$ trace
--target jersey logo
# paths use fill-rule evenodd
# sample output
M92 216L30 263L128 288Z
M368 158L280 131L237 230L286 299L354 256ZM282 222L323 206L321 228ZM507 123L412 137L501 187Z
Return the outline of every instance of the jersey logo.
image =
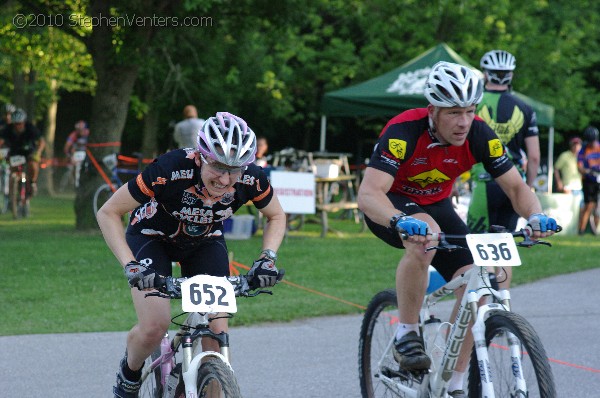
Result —
M159 185L166 185L167 179L162 177L157 177L157 180L153 182L152 181L152 186Z
M513 112L509 120L504 123L497 122L492 118L489 107L485 104L481 109L478 115L480 117L494 130L502 142L506 144L519 132L525 123L525 116L518 106L515 105Z
M503 147L499 139L493 139L489 141L488 142L489 149L490 155L490 157L499 157L503 155L504 151L503 152Z
M440 184L446 181L450 181L450 178L436 168L432 170L426 171L412 177L407 177L408 181L414 182L418 184L423 188L431 184Z
M390 139L388 143L388 147L390 151L393 155L399 159L404 159L404 158L406 154L406 148L407 144L406 141L398 139Z

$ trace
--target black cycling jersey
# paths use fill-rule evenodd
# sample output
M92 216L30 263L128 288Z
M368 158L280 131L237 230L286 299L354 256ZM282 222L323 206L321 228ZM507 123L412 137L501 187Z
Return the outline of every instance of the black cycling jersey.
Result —
M28 156L36 151L38 144L42 137L42 133L34 125L29 122L26 122L24 131L20 133L15 132L13 124L6 125L0 133L0 137L5 141L4 145L10 148L10 156L20 155L23 156Z
M539 135L539 130L537 125L536 114L531 107L523 101L506 90L502 91L486 90L481 102L477 107L477 115L483 119L496 133L503 144L507 146L514 163L520 165L523 156L520 150L524 148L524 142L525 138Z
M174 243L180 247L194 246L200 239L213 238L223 238L223 222L248 201L252 201L257 208L261 209L268 205L273 195L273 190L263 170L254 164L250 164L230 192L218 197L211 196L200 178L200 169L195 162L195 152L190 148L171 151L159 157L134 179L128 182L129 192L141 205L132 212L127 233L158 237Z

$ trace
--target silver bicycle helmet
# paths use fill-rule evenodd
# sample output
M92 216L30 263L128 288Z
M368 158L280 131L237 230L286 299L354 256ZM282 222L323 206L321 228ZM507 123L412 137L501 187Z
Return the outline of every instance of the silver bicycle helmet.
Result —
M583 133L583 140L587 143L593 143L593 142L598 140L599 138L599 130L595 127L590 125L586 127Z
M432 105L440 107L466 107L477 104L481 101L483 93L483 83L473 70L465 66L448 62L442 61L435 64L431 70L425 85L425 96Z
M12 114L16 109L15 105L8 103L6 103L3 108L5 114L9 114L8 113Z
M244 120L239 117L227 112L218 112L215 116L206 120L198 134L197 141L197 148L200 153L206 157L209 157L223 164L234 167L246 166L255 160L256 146L256 137L254 132L249 128Z
M483 55L480 62L480 67L487 72L488 80L493 83L503 85L507 85L511 83L513 76L512 72L516 66L516 61L514 56L507 51L499 50L492 50Z
M14 123L21 123L25 122L27 118L27 114L24 110L19 108L14 111L11 116L11 122Z

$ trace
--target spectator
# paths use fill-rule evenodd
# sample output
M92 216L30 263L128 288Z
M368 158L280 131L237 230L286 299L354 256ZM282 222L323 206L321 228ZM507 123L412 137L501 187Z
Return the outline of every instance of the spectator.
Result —
M28 197L34 196L37 192L37 181L39 173L39 165L42 153L45 147L45 141L40 131L31 123L27 121L27 115L25 111L21 109L16 109L11 115L11 123L4 127L0 134L0 148L4 145L10 149L10 156L17 155L21 155L27 157L27 166L26 170L27 176L27 184L26 188Z
M588 223L589 222L593 234L597 234L598 220L597 207L600 182L600 153L599 132L597 128L593 126L588 126L584 131L583 135L584 145L578 156L578 168L583 177L582 180L582 186L584 201L584 205L579 225L579 235L583 235L586 231Z
M197 140L198 134L203 125L204 120L198 118L197 110L195 106L191 105L184 106L183 112L184 120L175 125L174 139L178 148L195 148L197 145Z
M267 167L270 156L265 155L268 151L268 142L266 137L257 137L257 148L255 164L263 168Z
M514 56L506 51L498 50L492 50L483 55L480 65L484 72L485 80L485 87L483 99L477 108L477 115L483 119L496 133L507 150L509 156L526 181L528 186L533 187L540 161L539 133L536 120L536 115L532 108L510 93L513 74L516 64ZM519 216L515 211L508 197L479 163L471 172L473 179L473 194L468 213L468 226L474 232L483 232L489 230L490 225L501 225L512 231L516 228Z
M582 140L578 137L574 137L569 142L569 150L562 152L557 159L554 166L554 175L556 183L556 191L564 193L571 193L575 195L581 192L582 188L581 176L577 166L577 156L582 147Z

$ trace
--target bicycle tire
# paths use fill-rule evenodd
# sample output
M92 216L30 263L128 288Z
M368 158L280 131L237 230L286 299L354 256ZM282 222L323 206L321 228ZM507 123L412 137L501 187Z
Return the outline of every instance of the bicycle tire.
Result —
M109 185L105 183L99 186L95 192L93 198L93 205L94 215L97 215L98 211L107 200L113 195L113 191Z
M240 389L234 374L230 367L220 359L215 357L206 357L198 370L197 385L198 389L197 394L197 398L206 398L216 396L227 398L242 398ZM175 393L175 398L185 398L185 387L181 376L180 381L177 386ZM220 395L213 394L220 391Z
M392 351L386 352L390 340L395 334L398 322L397 296L395 290L389 289L377 293L370 302L364 314L360 332L358 355L359 376L362 398L393 397L398 396L391 387L385 384L378 375L384 374L391 375L391 371L397 373L399 367L393 356Z
M496 397L503 397L556 398L556 390L551 368L544 348L536 332L527 320L518 314L504 311L492 311L485 322L486 328L486 343L488 347L489 363ZM522 347L521 361L523 374L528 388L528 392L513 392L513 374L514 368L510 353L506 346L506 340L505 336L508 331L519 339ZM469 374L469 397L482 397L481 390L481 380L479 370L479 363L474 349L471 358Z
M301 230L304 225L305 221L305 215L303 214L288 214L287 217L287 227L288 231L296 231Z
M161 369L160 365L155 368L153 372L146 377L141 386L139 392L139 398L161 398L163 394L163 390L161 382ZM160 347L154 351L150 357L145 360L144 369L150 366L152 362L158 358L161 354L160 351Z

